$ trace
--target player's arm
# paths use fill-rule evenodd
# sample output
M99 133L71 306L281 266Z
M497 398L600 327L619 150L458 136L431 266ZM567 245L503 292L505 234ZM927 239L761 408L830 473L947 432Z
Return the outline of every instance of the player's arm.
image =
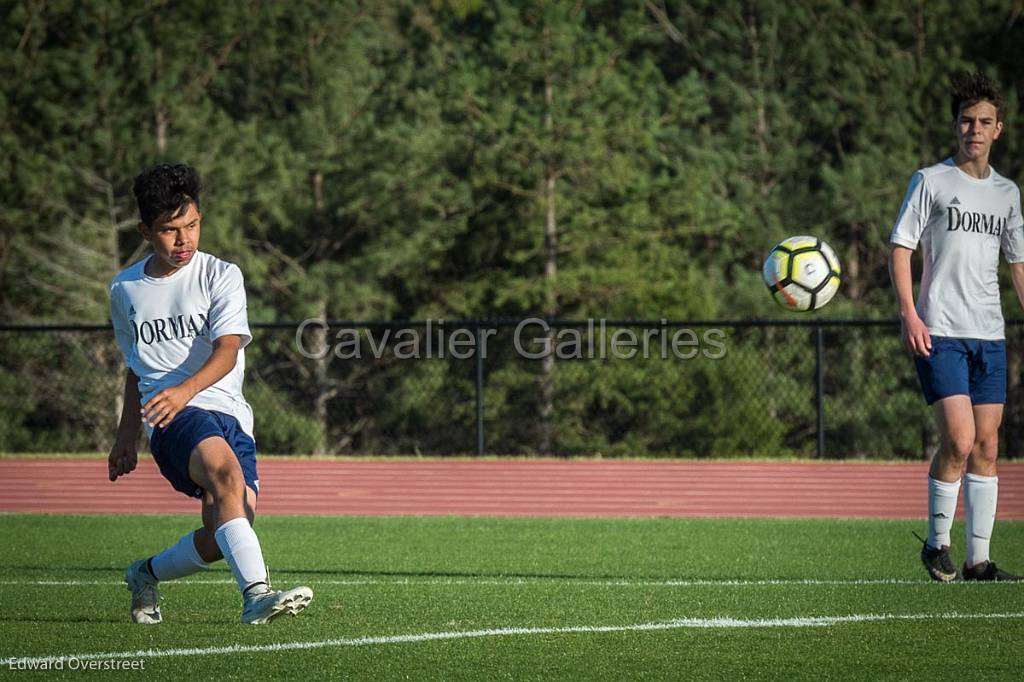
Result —
M1016 263L1010 263L1009 267L1014 288L1022 308L1024 308L1024 262L1018 262Z
M118 477L129 473L135 469L137 464L137 445L141 424L141 418L138 408L141 399L138 387L139 378L129 368L126 373L123 395L123 404L115 443L108 456L108 473L110 481L115 481Z
M239 350L242 346L242 336L233 334L227 334L214 339L211 355L198 371L178 385L164 389L152 396L142 409L141 415L151 426L166 427L193 397L226 376L236 365Z
M922 357L928 357L932 346L929 331L918 315L913 300L913 292L911 262L913 251L906 247L893 243L890 254L889 263L890 276L898 299L901 324L901 339L906 350Z

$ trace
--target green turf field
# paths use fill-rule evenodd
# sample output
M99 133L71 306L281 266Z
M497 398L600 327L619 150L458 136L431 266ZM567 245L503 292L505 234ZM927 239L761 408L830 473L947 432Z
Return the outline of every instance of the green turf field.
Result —
M0 514L0 659L92 654L123 657L94 659L93 665L110 665L110 660L141 661L144 671L89 671L90 680L175 674L183 679L615 679L931 679L1020 679L1024 621L1024 584L933 584L924 577L911 531L924 523L883 521L625 520L263 517L256 522L276 586L309 584L317 595L306 613L258 628L239 624L240 599L225 567L162 588L163 624L149 627L127 623L128 594L120 580L127 563L173 542L190 526L188 517L36 516ZM1009 569L1024 569L1024 523L998 523L994 556ZM0 669L0 678L19 678L30 673L11 669L9 659ZM66 668L50 674L71 679L87 673ZM961 546L962 526L953 535Z

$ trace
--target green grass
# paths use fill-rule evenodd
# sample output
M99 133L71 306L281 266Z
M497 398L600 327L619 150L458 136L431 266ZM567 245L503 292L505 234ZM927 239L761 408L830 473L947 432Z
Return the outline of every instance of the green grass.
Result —
M256 524L276 585L309 584L317 595L305 614L260 628L239 625L240 599L224 566L162 589L164 622L154 628L127 624L128 595L119 581L126 564L174 542L190 525L188 517L0 515L0 658L300 642L504 628L562 628L576 626L626 626L688 618L776 619L859 614L991 614L1024 612L1024 584L933 584L925 578L910 531L921 523L848 520L569 520L563 519L262 517ZM144 658L144 672L90 672L95 679L156 674L186 679L590 679L927 679L940 669L942 679L1019 679L1024 617L956 621L940 617L806 627L683 628L648 631L554 632L322 647L317 649ZM999 523L994 555L1009 568L1024 568L1024 523ZM0 678L22 674L0 665ZM893 581L888 583L850 584L860 579ZM64 670L67 679L85 673ZM47 581L89 584L41 584Z

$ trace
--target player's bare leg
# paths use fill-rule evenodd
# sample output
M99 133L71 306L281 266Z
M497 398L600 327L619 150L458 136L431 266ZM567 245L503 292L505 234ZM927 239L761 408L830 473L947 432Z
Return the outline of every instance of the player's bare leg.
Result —
M243 623L264 624L284 613L295 615L305 608L312 598L312 591L307 587L299 587L279 593L270 589L261 546L252 526L250 514L254 514L254 507L246 502L248 491L239 462L227 442L222 437L211 437L201 441L195 448L189 460L189 477L205 490L203 534L198 537L203 550L213 556L209 541L211 535L215 545L230 567L244 598Z
M975 474L981 476L997 476L998 438L998 432L1003 416L1004 404L991 404L973 405L973 412L976 434L975 440L967 461L967 473Z
M216 542L215 536L217 512L214 497L210 492L204 492L202 503L202 516L203 526L194 531L194 541L198 552L205 562L211 563L223 559L223 555ZM252 526L254 524L257 502L257 493L246 485L244 504L245 515Z
M940 446L931 463L929 474L933 479L950 483L959 481L965 464L974 447L976 438L976 429L974 409L967 395L953 395L937 401L932 405L940 435Z

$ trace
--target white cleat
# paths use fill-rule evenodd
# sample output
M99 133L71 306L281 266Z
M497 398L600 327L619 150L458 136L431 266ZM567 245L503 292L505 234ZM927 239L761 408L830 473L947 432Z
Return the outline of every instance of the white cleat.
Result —
M139 624L156 624L161 622L161 616L159 606L159 591L157 586L158 582L150 573L147 568L147 559L142 559L131 564L126 572L125 579L128 590L132 593L131 608L131 617L133 622Z
M257 585L246 592L241 622L247 624L266 624L281 615L286 614L294 616L306 608L314 595L309 587L302 586L283 591L273 591L266 585Z

